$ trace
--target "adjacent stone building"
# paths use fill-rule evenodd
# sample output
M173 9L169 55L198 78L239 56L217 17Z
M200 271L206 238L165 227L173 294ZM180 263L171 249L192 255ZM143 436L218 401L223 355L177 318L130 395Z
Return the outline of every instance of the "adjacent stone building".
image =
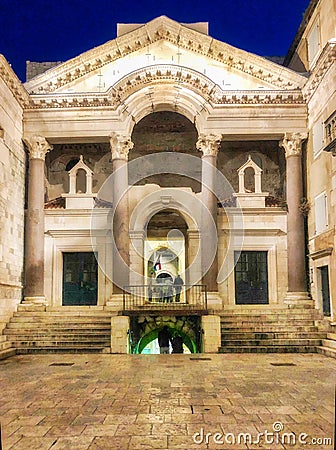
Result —
M85 351L140 352L151 343L165 324L173 335L179 334L190 351L315 351L333 324L335 307L335 151L335 14L329 14L335 6L333 0L312 1L283 66L209 37L207 23L181 24L163 16L144 24L119 24L117 38L66 62L50 68L21 85L5 59L1 58L0 174L1 190L0 303L5 347L13 346L19 351ZM322 347L333 346L331 332Z

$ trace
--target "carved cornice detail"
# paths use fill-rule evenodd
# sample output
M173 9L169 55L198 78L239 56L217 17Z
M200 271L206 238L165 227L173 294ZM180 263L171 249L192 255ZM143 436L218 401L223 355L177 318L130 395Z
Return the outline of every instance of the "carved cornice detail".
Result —
M112 154L112 159L122 159L127 160L129 151L134 147L134 143L132 142L130 137L128 136L117 134L119 133L112 132L110 135L110 146Z
M318 87L321 81L324 77L332 65L335 64L336 56L336 39L331 39L327 44L323 50L306 84L303 89L304 97L306 101L309 101Z
M31 93L50 93L118 59L158 41L163 40L170 42L180 47L213 59L222 63L227 66L238 70L283 89L295 89L301 87L304 83L303 77L286 68L282 67L280 76L275 64L264 60L263 58L238 49L188 28L166 17L162 16L125 35L119 37L85 53L51 70L48 75L44 74L36 77L25 85ZM274 71L270 68L274 64Z
M202 152L203 153L203 157L208 156L213 156L217 157L221 141L222 135L220 134L200 134L200 135L196 143L196 148Z
M3 80L10 90L15 98L18 102L22 108L29 106L30 101L28 93L4 57L0 54L0 78Z
M305 104L304 99L300 90L271 91L265 90L243 91L223 90L206 76L194 70L188 68L175 65L154 65L133 72L123 78L112 87L107 93L83 94L54 94L50 96L46 95L32 95L32 100L31 109L67 108L90 107L112 107L115 109L127 99L132 94L149 85L161 84L182 85L191 90L213 104L223 105L224 104L252 105L259 104L265 105L270 104Z
M306 139L307 137L307 133L285 133L284 139L279 142L279 146L284 148L286 158L290 157L291 156L301 156L302 154L302 141Z
M38 159L45 160L45 157L48 152L54 148L48 143L48 142L45 138L39 135L33 135L35 136L30 136L23 139L26 144L28 148L29 155L29 159Z

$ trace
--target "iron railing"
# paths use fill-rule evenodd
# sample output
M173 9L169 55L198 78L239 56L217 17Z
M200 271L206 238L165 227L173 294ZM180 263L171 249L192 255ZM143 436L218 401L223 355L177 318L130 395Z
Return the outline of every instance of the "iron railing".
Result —
M123 295L123 310L126 311L153 310L207 310L207 293L205 285L184 285L180 295L172 286L156 284L158 285L136 285L124 286Z

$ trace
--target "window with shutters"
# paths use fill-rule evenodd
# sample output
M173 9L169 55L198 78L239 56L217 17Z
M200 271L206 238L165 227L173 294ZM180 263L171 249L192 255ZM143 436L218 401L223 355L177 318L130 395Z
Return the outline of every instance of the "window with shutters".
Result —
M313 26L310 32L307 37L308 55L309 68L311 69L317 58L317 56L320 50L319 28L318 23L317 21Z
M323 136L324 130L323 123L321 122L316 122L314 126L312 131L313 137L313 153L315 158L322 152L323 148Z
M326 192L325 194L325 192L315 197L315 218L316 234L318 234L324 231L328 228L327 202Z

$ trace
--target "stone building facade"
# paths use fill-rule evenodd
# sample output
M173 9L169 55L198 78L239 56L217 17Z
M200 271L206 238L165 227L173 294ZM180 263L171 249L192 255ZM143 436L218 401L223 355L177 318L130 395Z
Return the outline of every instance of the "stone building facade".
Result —
M207 24L180 24L162 15L146 24L118 25L118 38L34 77L22 86L3 57L1 63L1 188L0 304L3 327L15 311L4 332L19 351L44 348L40 339L11 331L18 316L44 317L51 326L62 314L74 323L81 317L111 318L111 352L133 351L156 337L164 323L181 335L190 351L239 351L248 350L309 351L321 345L320 338L334 320L335 234L335 157L335 46L331 14L325 13L334 6L332 0L311 3L286 60L288 68L213 39L207 33ZM244 331L244 318L249 317L252 340L232 337ZM317 132L322 125L322 144L316 151ZM180 294L175 280L180 273L184 284ZM44 350L51 348L45 329ZM225 334L228 322L234 334ZM277 333L273 342L266 333ZM25 193L26 197L26 220L24 228ZM314 336L307 332L314 326Z
M306 187L309 210L308 219L308 237L311 292L318 308L332 318L335 307L336 289L335 229L336 165L335 157L335 130L336 92L336 74L335 61L336 51L335 28L335 2L324 0L319 2L312 2L306 13L305 26L301 26L288 54L286 62L288 67L309 73L309 77L303 91L307 104L308 136L306 146Z

